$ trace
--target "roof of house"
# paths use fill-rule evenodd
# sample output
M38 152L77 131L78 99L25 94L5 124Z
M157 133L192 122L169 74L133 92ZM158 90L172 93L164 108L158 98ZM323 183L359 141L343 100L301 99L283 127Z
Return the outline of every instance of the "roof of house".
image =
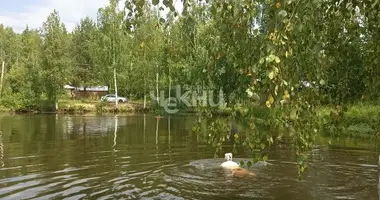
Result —
M101 91L107 92L108 90L108 86L89 86L91 87L86 87L86 91L94 91L103 92ZM84 88L85 87L76 87L68 85L66 85L65 84L64 89L67 89L81 91L85 91Z
M64 88L65 89L75 89L75 87L69 85L65 85Z

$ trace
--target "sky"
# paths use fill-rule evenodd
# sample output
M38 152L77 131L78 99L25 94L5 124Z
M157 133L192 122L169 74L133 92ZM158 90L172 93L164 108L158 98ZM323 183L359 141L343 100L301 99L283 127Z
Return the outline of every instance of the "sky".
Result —
M65 25L68 31L72 31L76 24L79 23L80 19L88 16L95 20L99 8L104 7L109 4L109 0L0 0L0 23L13 28L15 32L21 33L25 29L27 25L31 28L36 28L41 27L43 22L46 21L48 15L55 9L57 10L62 21ZM182 6L179 0L177 0L175 7L180 10L182 10ZM123 0L120 2L124 4Z

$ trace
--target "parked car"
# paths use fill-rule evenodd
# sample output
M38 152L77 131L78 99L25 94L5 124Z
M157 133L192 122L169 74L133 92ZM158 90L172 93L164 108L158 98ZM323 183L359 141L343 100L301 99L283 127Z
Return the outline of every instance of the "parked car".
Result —
M113 94L108 94L106 95L102 97L101 96L101 101L111 102L115 102L116 98L117 97ZM125 97L118 96L117 99L118 102L121 103L128 102L128 99Z

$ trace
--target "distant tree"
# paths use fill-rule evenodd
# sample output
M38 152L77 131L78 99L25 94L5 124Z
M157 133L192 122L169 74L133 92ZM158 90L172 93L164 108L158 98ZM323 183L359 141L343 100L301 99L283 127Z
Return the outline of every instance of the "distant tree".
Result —
M70 51L73 59L72 72L72 84L76 86L82 86L87 87L95 84L99 84L99 74L98 69L96 66L96 54L94 53L98 48L96 44L97 29L96 25L94 21L88 17L82 19L78 25L74 29L72 35L72 41Z
M42 37L43 39L41 56L42 58L41 73L44 84L44 90L50 103L55 103L57 108L59 96L63 93L63 85L69 81L70 73L70 69L72 65L72 61L70 57L69 50L70 45L69 41L69 37L64 24L62 24L58 13L55 9L48 17L46 22L43 23L42 30Z

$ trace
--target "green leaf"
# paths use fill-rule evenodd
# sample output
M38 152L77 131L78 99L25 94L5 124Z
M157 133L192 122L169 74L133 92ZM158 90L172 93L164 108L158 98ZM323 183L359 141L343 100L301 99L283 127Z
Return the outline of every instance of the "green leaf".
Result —
M281 63L279 62L281 61L279 57L276 56L275 58L275 62L277 63Z
M301 158L298 162L298 165L301 166L302 166L304 162Z
M268 76L271 81L274 77L274 72L272 71L270 72L269 72Z
M171 3L172 5L172 0L163 0L163 4L167 7L170 7Z
M174 12L175 11L175 7L171 4L169 7L171 12Z
M372 5L371 4L372 10L379 2L379 0L375 0Z
M276 58L276 56L272 54L270 55L266 58L267 62L273 62Z
M260 144L261 149L265 149L266 145L263 143Z
M268 160L268 156L266 155L264 156L263 157L263 161L267 161Z
M305 169L305 167L301 166L300 169L301 173L303 173Z
M153 5L158 5L159 4L159 0L152 0Z

